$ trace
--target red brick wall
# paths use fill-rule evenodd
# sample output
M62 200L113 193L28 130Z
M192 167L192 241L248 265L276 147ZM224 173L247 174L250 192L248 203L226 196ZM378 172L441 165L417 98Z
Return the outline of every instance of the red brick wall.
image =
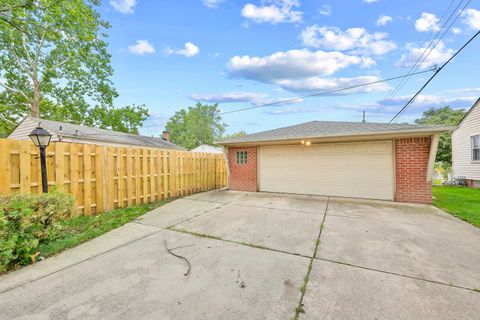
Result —
M429 156L431 141L431 137L423 137L419 138L404 138L396 139L396 186L395 201L404 202L423 203L430 204L432 201L432 183L426 181Z
M257 192L257 147L232 147L228 149L228 159L230 167L229 184L229 189L231 190ZM247 164L236 164L236 151L248 151L247 159L248 157Z

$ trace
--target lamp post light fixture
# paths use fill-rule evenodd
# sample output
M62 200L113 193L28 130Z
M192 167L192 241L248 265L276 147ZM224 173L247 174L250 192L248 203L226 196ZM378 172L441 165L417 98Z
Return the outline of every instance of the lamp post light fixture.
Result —
M42 181L42 191L47 194L48 191L47 171L46 164L46 149L50 142L52 135L45 129L39 126L30 133L29 137L33 142L40 150L41 171Z

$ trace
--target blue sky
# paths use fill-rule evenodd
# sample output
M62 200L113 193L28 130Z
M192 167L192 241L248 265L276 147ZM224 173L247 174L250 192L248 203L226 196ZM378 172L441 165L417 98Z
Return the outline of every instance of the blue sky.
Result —
M151 114L140 133L148 135L158 135L169 117L177 110L193 105L198 101L210 103L219 102L222 110L227 111L405 74L424 51L427 41L440 30L447 17L453 12L452 22L468 0L437 1L361 0L327 1L279 0L111 0L103 3L99 13L113 26L108 32L113 66L115 70L113 80L120 94L115 104L121 106L134 103L147 105ZM366 87L341 94L306 99L293 103L273 106L223 115L229 133L244 130L249 133L315 120L360 121L364 109L370 122L387 122L429 77L429 72L412 78L391 98L384 101L399 80ZM480 39L477 39L443 70L437 76L415 103L398 121L411 122L427 108L448 105L457 108L470 106L480 95L480 81L478 63ZM473 0L418 69L423 70L444 62L480 28L480 4ZM448 7L448 13L441 19Z

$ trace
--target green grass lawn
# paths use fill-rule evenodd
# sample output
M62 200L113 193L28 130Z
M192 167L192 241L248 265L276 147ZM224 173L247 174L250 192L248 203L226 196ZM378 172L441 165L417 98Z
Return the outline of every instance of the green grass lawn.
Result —
M443 186L441 187L433 187L433 204L438 207L457 217L474 225L480 228L480 189L476 189L463 187L455 187Z
M60 231L53 237L44 242L41 246L40 257L47 257L58 253L66 249L71 248L101 235L111 230L119 227L133 220L151 210L167 203L169 201L162 201L154 203L129 207L95 215L87 216L80 216L69 219L61 223L62 227Z

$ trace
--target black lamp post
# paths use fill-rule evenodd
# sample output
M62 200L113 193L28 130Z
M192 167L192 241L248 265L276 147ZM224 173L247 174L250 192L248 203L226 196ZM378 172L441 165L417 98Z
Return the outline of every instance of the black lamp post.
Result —
M40 151L41 170L42 180L42 191L47 194L48 190L47 171L46 164L46 148L49 144L52 136L49 132L41 127L39 126L31 132L29 136L35 145L35 146L39 147Z

